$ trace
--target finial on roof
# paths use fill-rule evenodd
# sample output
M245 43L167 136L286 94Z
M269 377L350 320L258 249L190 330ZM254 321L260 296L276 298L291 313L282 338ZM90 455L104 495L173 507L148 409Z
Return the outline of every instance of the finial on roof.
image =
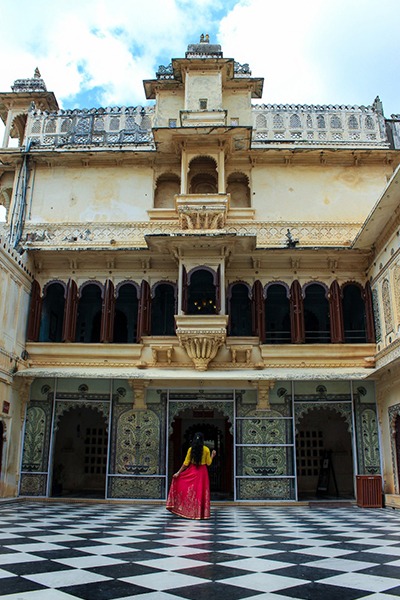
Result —
M34 73L34 78L41 78L41 75L39 70L38 67L36 67Z

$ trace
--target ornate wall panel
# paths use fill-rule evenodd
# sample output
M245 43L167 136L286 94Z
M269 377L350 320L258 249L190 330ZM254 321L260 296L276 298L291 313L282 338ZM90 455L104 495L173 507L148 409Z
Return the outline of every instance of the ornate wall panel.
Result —
M113 498L162 499L165 494L165 413L164 404L152 405L151 409L145 410L139 410L131 409L125 404L114 401L110 453L110 466L108 484L108 497ZM153 475L160 475L159 479Z
M394 483L395 493L400 494L400 482L398 476L400 471L399 462L400 458L399 454L399 450L396 446L396 421L399 416L400 418L400 404L397 404L389 407L388 412L389 423L391 440L391 451L392 465L394 477Z
M32 400L27 408L21 470L20 491L20 495L39 496L46 496L47 477L49 457L53 400L52 394L48 394L46 401L40 401Z
M393 289L395 298L396 312L395 318L396 320L396 330L400 322L400 266L396 265L394 268L394 284Z
M372 292L373 310L374 314L374 318L376 338L376 342L378 343L382 341L382 336L380 316L379 307L379 303L378 290L373 288Z
M116 499L162 499L165 495L165 478L151 478L129 477L118 477L110 476L109 480L108 497Z
M21 473L20 488L19 494L22 496L46 496L47 482L47 474L37 474Z
M380 465L380 455L378 425L378 421L375 404L365 404L361 403L358 395L355 395L355 413L358 474L363 475L368 475L379 474L381 470Z
M393 329L393 319L391 306L390 291L390 286L389 282L386 278L382 284L382 297L384 318L385 322L385 326L386 334L392 333Z
M282 478L283 479L271 479L263 478L261 479L241 479L237 480L237 497L242 500L288 500L293 499L295 495L294 486L294 480Z

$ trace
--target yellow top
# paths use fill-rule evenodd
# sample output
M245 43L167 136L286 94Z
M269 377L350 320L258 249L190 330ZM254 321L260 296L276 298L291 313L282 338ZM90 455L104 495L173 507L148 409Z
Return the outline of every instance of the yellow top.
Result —
M212 461L210 451L208 447L204 445L203 447L203 451L201 460L201 464L211 465ZM187 452L184 462L184 466L189 466L192 461L191 460L191 447L190 447Z

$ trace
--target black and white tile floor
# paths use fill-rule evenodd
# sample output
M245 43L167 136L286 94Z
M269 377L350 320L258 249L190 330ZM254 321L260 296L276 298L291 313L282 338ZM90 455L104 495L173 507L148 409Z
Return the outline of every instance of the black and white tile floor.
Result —
M168 513L163 506L151 505L19 502L0 505L0 600L183 600L241 600L247 598L278 600L298 599L317 600L351 600L361 598L371 600L400 600L400 512L389 509L332 508L212 506L212 518L208 521L188 521Z

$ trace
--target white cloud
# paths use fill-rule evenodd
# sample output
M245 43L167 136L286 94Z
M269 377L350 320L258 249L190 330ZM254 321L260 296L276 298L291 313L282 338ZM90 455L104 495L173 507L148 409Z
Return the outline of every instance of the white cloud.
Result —
M254 76L265 78L263 101L285 103L371 103L377 93L381 95L388 116L392 112L400 112L400 92L397 74L400 60L399 40L396 28L397 0L367 0L324 2L317 0L289 0L279 3L274 0L150 0L146 3L138 0L119 0L118 5L110 0L69 0L60 4L50 0L3 0L0 25L0 51L3 58L0 73L0 91L9 91L14 79L32 76L37 65L49 90L54 91L61 106L137 105L145 102L142 80L153 78L159 63L167 64L172 57L184 56L188 43L197 41L200 33L211 32L211 41L220 41L225 56L249 63Z

